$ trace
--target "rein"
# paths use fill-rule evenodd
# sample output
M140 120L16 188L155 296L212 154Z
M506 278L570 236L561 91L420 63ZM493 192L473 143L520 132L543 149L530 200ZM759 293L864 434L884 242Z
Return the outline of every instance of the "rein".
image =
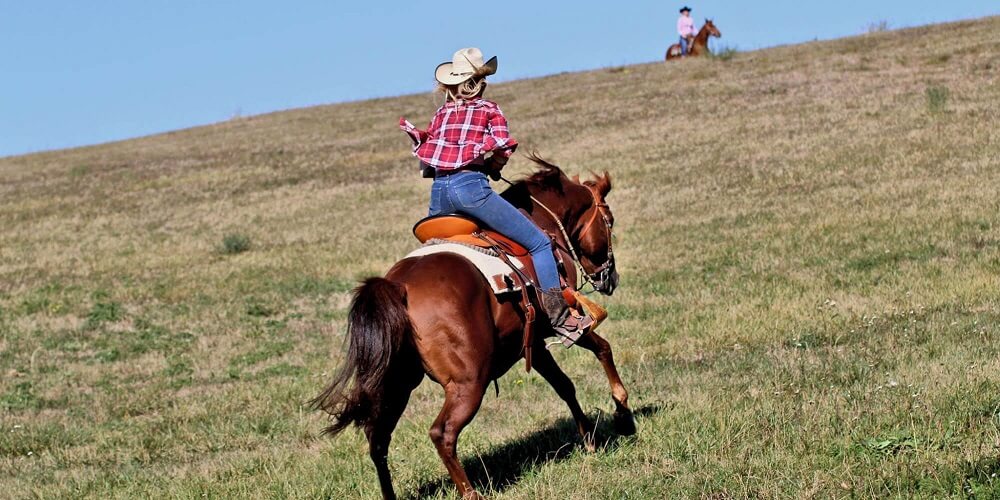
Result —
M597 287L594 276L603 281L603 275L609 272L613 262L612 241L612 227L610 221L605 212L607 204L600 202L596 192L587 185L588 190L594 199L594 212L587 224L579 233L580 239L587 233L596 221L597 215L601 216L608 232L608 260L592 273L587 272L581 261L566 229L558 215L556 214L538 199L529 193L529 198L546 212L547 212L559 229L566 243L567 249L574 263L579 269L586 282L575 289L579 292L587 283L597 291ZM503 176L499 178L511 186L515 185Z

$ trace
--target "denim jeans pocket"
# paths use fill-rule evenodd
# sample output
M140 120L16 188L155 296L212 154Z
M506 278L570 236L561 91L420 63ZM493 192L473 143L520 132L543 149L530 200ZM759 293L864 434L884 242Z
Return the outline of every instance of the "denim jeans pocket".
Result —
M429 215L436 215L441 213L444 208L442 201L442 194L445 187L436 182L432 186L430 195L429 206Z
M478 174L475 178L463 181L453 187L453 192L456 196L461 207L465 209L473 209L478 208L484 205L491 194L492 190L484 176Z

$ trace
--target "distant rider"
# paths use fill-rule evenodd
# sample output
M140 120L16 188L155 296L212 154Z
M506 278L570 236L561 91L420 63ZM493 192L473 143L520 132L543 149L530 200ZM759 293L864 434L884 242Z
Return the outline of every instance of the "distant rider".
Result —
M691 8L687 6L680 9L680 16L677 22L677 30L679 34L682 56L687 56L690 52L692 43L697 32L695 28L694 22L690 15L691 13Z
M414 156L420 159L422 169L434 177L431 193L429 216L441 215L455 212L471 216L520 244L530 251L538 279L542 305L556 333L574 340L584 333L594 321L589 317L577 317L571 313L564 298L550 239L541 229L516 208L493 191L486 176L499 180L500 172L518 145L510 135L506 119L497 104L482 97L487 87L486 76L496 74L498 58L494 57L484 63L481 51L477 48L467 48L456 51L452 61L440 64L435 71L438 89L446 95L446 103L438 109L426 131L417 129L403 118L399 125L414 141Z

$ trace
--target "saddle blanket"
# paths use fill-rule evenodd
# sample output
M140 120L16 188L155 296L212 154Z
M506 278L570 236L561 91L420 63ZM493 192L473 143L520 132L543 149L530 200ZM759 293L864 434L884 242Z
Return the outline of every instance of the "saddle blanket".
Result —
M424 256L439 253L452 253L464 257L476 267L489 283L494 293L498 295L511 292L520 291L521 288L513 277L514 272L505 261L494 255L484 253L483 249L478 249L462 244L446 242L438 242L432 240L420 248L409 253L406 258ZM524 270L522 264L516 259L511 258L512 263L520 270Z

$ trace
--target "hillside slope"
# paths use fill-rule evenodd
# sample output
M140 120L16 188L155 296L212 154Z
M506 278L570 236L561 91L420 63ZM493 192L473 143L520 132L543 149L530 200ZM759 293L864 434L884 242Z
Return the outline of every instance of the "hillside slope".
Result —
M463 437L460 450L479 489L510 498L770 497L1000 494L1000 101L1000 17L737 54L732 60L688 60L561 75L490 86L521 142L573 173L610 170L622 289L604 302L612 314L604 329L640 414L637 439L613 439L593 455L578 450L564 405L537 374L508 373ZM433 113L438 98L426 94L281 112L112 144L0 159L0 490L18 497L374 497L379 492L362 437L351 431L333 441L317 436L324 419L303 407L331 375L342 352L344 322L351 289L360 277L380 273L413 247L409 226L425 213L428 182L419 178L396 120L403 115L420 124ZM449 496L452 488L425 432L443 400L437 385L426 382L415 394L396 434L390 458L398 492L406 495ZM611 406L604 375L590 354L574 348L556 355L575 383L583 405L605 423ZM515 156L511 172L528 173L530 162Z

